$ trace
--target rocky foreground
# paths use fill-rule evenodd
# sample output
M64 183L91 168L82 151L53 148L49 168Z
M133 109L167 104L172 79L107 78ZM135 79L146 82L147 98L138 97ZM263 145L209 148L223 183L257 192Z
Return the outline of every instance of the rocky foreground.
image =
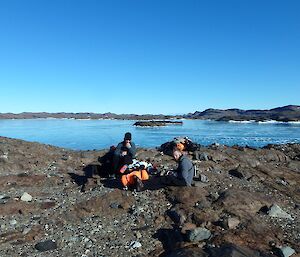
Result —
M96 174L99 169L98 157L103 155L106 151L72 151L47 145L0 137L0 225L0 256L155 256L169 257L182 256L236 256L300 256L300 144L272 145L262 149L216 145L201 148L193 154L198 173L194 186L189 188L159 188L153 183L148 183L148 189L142 192L122 191L117 181L105 179ZM162 174L177 165L171 158L154 149L139 149L137 159L150 161L158 167Z

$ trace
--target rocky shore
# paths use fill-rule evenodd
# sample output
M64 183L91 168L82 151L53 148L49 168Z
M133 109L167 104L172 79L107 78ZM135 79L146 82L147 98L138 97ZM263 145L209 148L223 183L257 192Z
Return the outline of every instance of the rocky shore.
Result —
M204 256L210 257L225 256L262 256L300 256L300 144L270 145L264 148L255 148L235 146L231 147L216 144L206 147L201 147L195 152L190 152L189 156L197 167L197 175L193 187L180 188L172 187L163 188L150 181L145 192L122 191L118 181L102 178L98 173L100 166L98 157L104 155L106 151L73 151L52 146L0 137L0 256L83 256L137 256L159 256L163 257ZM138 149L137 159L149 161L157 166L161 174L177 165L172 158L155 149Z

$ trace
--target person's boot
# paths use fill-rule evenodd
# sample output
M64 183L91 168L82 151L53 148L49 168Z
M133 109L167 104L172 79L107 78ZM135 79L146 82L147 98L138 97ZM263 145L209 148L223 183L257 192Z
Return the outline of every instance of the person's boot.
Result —
M136 183L135 182L136 191L139 192L143 190L144 186L143 182L142 181L142 180L137 177L135 177Z

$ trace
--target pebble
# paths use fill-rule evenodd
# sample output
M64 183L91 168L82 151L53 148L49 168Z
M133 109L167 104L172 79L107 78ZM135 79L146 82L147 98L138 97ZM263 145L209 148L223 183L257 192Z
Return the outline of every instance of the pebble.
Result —
M130 249L134 249L142 247L142 244L140 242L136 241L132 241L129 246Z
M32 200L32 196L26 192L25 191L21 197L21 200L27 202L33 201Z
M12 224L13 226L17 224L17 221L14 219L9 222L11 226Z
M200 174L200 181L204 183L208 183L209 181L208 177L206 175L202 174Z
M228 218L227 220L227 224L226 224L229 229L234 229L240 224L240 220L238 218L232 217L233 218Z

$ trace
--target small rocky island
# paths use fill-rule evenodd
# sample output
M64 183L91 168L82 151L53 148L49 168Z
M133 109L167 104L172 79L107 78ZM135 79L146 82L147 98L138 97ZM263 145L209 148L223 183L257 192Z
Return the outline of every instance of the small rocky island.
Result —
M158 127L170 125L181 125L184 123L181 121L177 121L157 120L152 120L148 121L138 121L133 124L134 126L145 127Z
M97 158L104 155L106 151L73 151L48 145L0 137L0 217L1 221L0 242L0 257L25 256L93 256L188 257L194 256L207 257L273 257L286 256L299 257L300 247L300 144L270 145L260 148L234 146L230 147L216 144L205 147L200 146L193 152L188 153L198 171L193 187L167 187L157 188L146 185L146 190L141 192L123 191L118 181L102 177L98 169L100 165ZM174 160L160 149L145 149L139 148L137 154L137 159L153 163L162 174L176 167Z

